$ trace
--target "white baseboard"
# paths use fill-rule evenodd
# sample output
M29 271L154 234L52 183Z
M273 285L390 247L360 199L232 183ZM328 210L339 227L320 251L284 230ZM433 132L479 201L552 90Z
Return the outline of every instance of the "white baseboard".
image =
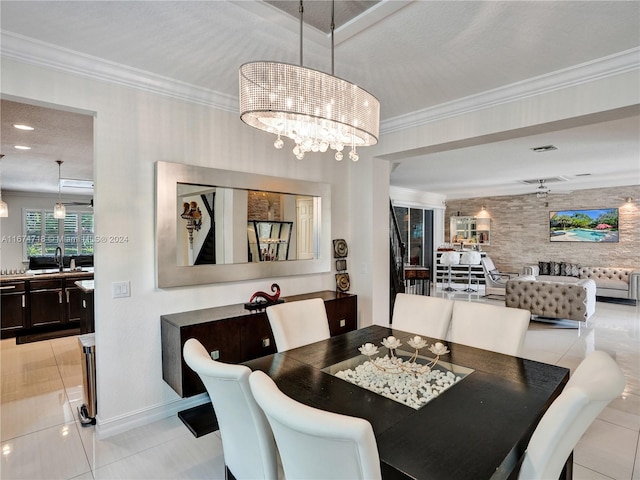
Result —
M96 433L99 439L107 438L154 422L177 414L180 411L201 405L210 401L209 397L206 392L192 397L184 398L168 403L152 406L147 408L105 421L101 420L99 413L96 418Z

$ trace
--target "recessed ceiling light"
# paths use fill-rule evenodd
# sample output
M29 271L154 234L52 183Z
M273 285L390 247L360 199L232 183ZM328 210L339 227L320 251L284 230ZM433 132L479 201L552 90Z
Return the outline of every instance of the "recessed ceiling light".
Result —
M13 126L17 129L31 131L35 130L34 129L34 127L28 126L30 125L18 124L14 124Z
M557 147L553 145L547 145L543 146L531 148L532 151L537 152L545 152L555 150L557 150Z
M21 150L30 150L31 148L31 147L20 145L15 145L14 148Z

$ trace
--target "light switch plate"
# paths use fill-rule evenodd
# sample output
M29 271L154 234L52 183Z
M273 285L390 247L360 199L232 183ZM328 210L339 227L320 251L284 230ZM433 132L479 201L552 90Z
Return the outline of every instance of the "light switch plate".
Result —
M121 298L130 297L130 281L125 281L121 282L112 282L112 298Z

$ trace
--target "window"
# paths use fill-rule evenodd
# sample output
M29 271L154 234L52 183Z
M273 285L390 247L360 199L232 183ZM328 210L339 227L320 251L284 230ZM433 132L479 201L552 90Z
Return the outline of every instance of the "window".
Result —
M57 246L61 247L65 256L72 256L93 254L94 232L94 222L93 213L83 212L67 212L65 219L54 219L52 210L37 210L25 209L24 226L25 240L23 244L25 260L32 256L54 256Z

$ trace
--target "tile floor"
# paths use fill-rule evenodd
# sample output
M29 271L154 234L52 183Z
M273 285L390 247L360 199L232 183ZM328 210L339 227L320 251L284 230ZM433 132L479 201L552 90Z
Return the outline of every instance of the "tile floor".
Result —
M13 339L2 340L0 344L1 364L1 423L2 457L0 467L0 476L3 480L22 479L79 479L224 479L224 464L221 442L217 433L195 439L175 416L99 441L94 434L94 427L82 427L77 419L76 409L82 402L81 356L76 336L22 345L16 345ZM559 328L543 323L531 323L525 346L525 357L574 369L586 354L595 349L605 350L615 358L627 377L626 391L604 411L580 441L574 452L574 479L595 479L640 480L640 308L636 307L598 302L596 314L580 329ZM483 301L472 297L470 301Z

